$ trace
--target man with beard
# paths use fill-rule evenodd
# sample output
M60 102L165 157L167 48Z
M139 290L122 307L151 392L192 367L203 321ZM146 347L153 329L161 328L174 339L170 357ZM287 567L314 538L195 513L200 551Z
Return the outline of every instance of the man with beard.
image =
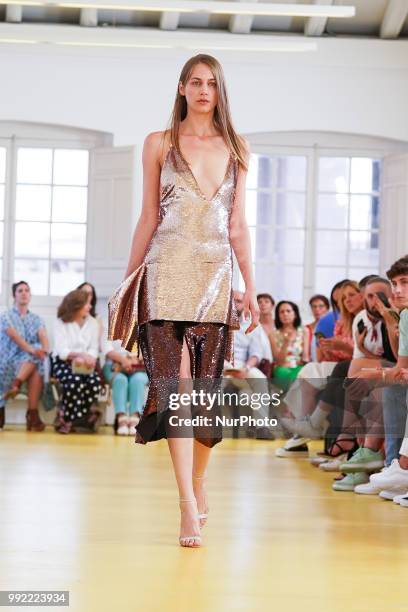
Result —
M348 475L332 486L336 490L353 490L355 486L364 482L364 478L368 479L365 473L382 467L384 463L381 448L384 428L383 420L387 421L387 415L383 415L381 390L374 391L378 385L369 378L369 371L381 366L392 367L397 359L395 348L396 323L382 318L383 302L391 299L391 286L388 280L378 277L370 280L364 291L365 310L358 314L353 322L353 334L355 345L353 356L348 375L342 431L336 442L345 450L350 450L355 443L354 439L356 435L363 439L362 444L349 460L340 465L340 470Z
M353 360L366 358L372 359L384 358L395 363L396 357L392 351L387 331L387 328L377 307L378 301L378 294L384 294L388 300L391 296L391 287L389 281L380 277L375 277L365 286L364 295L365 310L363 310L354 318L352 329L354 341L354 345Z

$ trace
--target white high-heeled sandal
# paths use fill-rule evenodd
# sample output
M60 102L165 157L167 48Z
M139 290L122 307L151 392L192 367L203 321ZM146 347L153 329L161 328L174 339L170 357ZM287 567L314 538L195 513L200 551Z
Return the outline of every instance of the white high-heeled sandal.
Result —
M193 548L200 547L201 545L202 540L200 535L191 535L187 536L179 537L179 542L181 546ZM183 503L196 503L196 499L195 498L191 500L187 499L179 499L180 504ZM190 544L191 540L194 543Z
M200 521L200 527L202 527L204 526L206 522L208 517L208 513L200 513L199 512L198 517ZM193 479L196 480L202 480L206 479L206 476L198 477L193 475Z

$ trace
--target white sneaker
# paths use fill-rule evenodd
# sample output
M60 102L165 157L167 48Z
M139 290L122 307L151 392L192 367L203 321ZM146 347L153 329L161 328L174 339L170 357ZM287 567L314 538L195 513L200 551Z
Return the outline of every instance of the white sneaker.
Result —
M400 499L399 504L402 507L408 508L408 493L407 493Z
M327 472L339 472L340 470L340 465L344 462L347 457L347 453L332 460L324 462L318 466L320 470Z
M388 490L384 490L380 491L379 496L383 499L393 501L398 497L403 497L404 495L404 491L397 489L386 489ZM398 503L400 502L395 502Z
M310 440L309 438L298 436L300 435L296 435L291 438L287 440L284 446L285 451L286 450L291 450L304 445Z
M322 437L324 432L328 424L326 420L321 428L314 428L310 420L310 416L306 416L302 418L297 420L296 420L293 426L293 431L299 435L311 439L318 439Z
M408 494L406 491L405 493L397 495L393 498L393 502L397 504L402 505L405 500L408 501Z
M309 457L309 450L306 444L298 446L288 450L284 447L277 448L275 451L275 456L281 458L294 458L298 457L302 458L305 457Z
M319 467L321 464L326 463L330 460L326 457L315 456L317 457L312 457L310 460L311 465L312 465L315 467Z
M388 467L384 468L378 473L372 474L369 481L379 486L381 490L398 489L403 489L408 490L408 470L403 469L400 467L398 459L394 459Z
M128 417L126 415L122 415L118 418L118 422L117 435L125 436L129 435Z
M378 485L374 484L373 482L369 481L368 483L364 484L357 485L354 490L355 493L367 495L376 495L381 494L382 490L382 488Z
M129 435L135 435L136 433L136 427L138 424L140 420L140 416L138 414L134 414L130 416L128 423Z

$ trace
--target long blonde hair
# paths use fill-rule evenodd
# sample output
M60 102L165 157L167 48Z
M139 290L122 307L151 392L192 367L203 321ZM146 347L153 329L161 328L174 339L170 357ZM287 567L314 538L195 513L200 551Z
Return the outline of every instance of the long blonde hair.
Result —
M340 314L341 319L344 325L346 331L351 337L352 331L352 325L354 318L357 313L350 313L344 305L344 290L349 287L355 290L356 292L361 294L361 290L357 282L350 280L344 283L341 288L341 294L339 302ZM361 306L361 310L364 308Z
M218 95L218 101L214 111L214 125L221 133L228 148L235 156L242 167L246 170L248 169L248 162L246 158L246 150L243 142L241 138L233 128L226 86L225 79L222 67L218 60L212 56L205 54L199 54L190 58L184 65L180 74L179 81L185 86L190 78L193 68L200 63L207 65L213 73L216 82ZM187 102L185 96L181 95L179 91L179 84L178 82L176 96L170 122L170 128L164 132L166 133L170 132L170 138L171 144L180 150L179 141L179 134L180 122L184 120L187 114Z

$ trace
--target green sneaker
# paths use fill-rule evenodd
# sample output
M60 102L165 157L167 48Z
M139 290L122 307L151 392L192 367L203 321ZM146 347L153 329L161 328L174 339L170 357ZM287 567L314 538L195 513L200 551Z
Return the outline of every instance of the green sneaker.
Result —
M332 486L333 490L338 491L353 491L356 486L361 484L365 484L370 480L366 472L357 472L355 473L351 473L345 476L342 480L334 482Z
M360 447L349 460L342 464L340 466L339 470L344 473L357 472L369 472L381 469L384 465L384 461L382 453L379 451L374 451L368 448Z

